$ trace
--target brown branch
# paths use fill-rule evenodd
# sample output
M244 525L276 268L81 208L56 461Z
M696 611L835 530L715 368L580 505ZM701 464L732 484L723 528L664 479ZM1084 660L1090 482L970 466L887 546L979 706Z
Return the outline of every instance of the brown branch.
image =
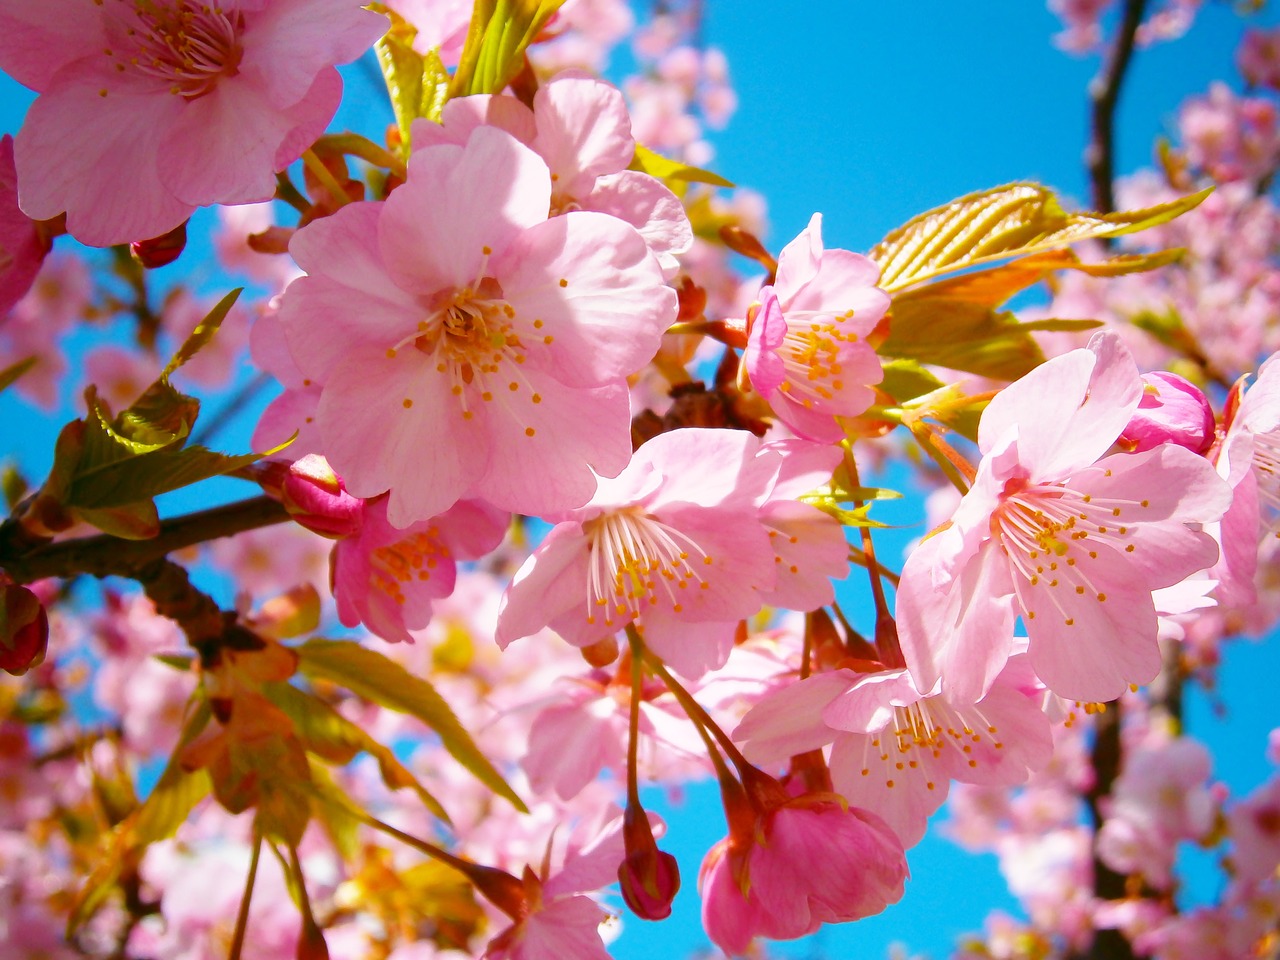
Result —
M1103 800L1109 795L1121 769L1123 754L1121 739L1122 702L1117 700L1108 704L1105 711L1095 715L1094 731L1095 735L1091 756L1095 779L1086 797L1093 833L1092 863L1094 880L1094 895L1100 900L1120 900L1126 896L1126 878L1102 862L1097 851L1097 838L1105 818L1101 809ZM1115 929L1095 930L1093 942L1089 950L1079 956L1088 960L1134 960L1135 955L1128 941L1120 931Z
M174 551L208 541L287 521L290 517L277 501L266 495L162 521L159 535L149 540L129 541L106 535L58 542L12 556L0 555L0 566L15 583L27 583L48 577L70 577L81 573L101 577L115 575L136 579L152 565Z
M1117 34L1099 73L1090 83L1088 90L1091 107L1091 123L1092 139L1086 151L1086 164L1092 187L1093 204L1096 211L1103 213L1114 212L1116 208L1113 181L1115 173L1115 114L1125 76L1133 54L1136 34L1145 12L1146 0L1126 0ZM1108 239L1103 241L1109 245L1114 241Z

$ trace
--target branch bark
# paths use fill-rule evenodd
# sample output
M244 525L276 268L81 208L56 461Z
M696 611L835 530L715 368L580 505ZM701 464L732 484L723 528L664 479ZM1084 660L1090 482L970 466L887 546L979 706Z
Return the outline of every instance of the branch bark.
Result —
M0 555L0 567L14 582L22 584L49 577L65 578L81 574L99 577L114 575L136 579L171 552L211 540L287 521L289 516L280 503L266 495L162 521L160 535L149 540L129 541L106 535L58 542L10 556Z
M1136 34L1145 12L1146 0L1125 0L1120 25L1100 71L1091 82L1088 90L1091 107L1091 141L1086 151L1086 164L1092 188L1093 203L1096 211L1104 213L1114 212L1116 208L1113 183L1115 172L1115 114L1124 80L1134 51ZM1106 239L1104 243L1111 245L1114 240Z

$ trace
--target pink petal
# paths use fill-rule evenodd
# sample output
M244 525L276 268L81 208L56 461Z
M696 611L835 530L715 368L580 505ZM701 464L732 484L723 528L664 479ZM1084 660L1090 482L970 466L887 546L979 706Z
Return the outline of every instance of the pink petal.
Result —
M774 285L780 299L785 302L814 277L818 270L823 251L821 231L823 215L815 213L803 232L784 247L779 256L777 272Z
M540 87L534 98L537 133L532 145L557 177L556 191L576 197L589 193L596 177L621 171L629 165L634 155L635 145L631 137L629 114L620 92L610 84L593 78L561 75Z
M639 234L631 227L603 214L576 212L553 218L524 232L495 258L492 268L501 281L505 297L517 313L515 321L528 343L537 344L547 366L562 383L577 386L593 385L636 372L656 354L663 331L676 319L676 293L664 283L660 268Z
M412 147L416 150L443 144L465 145L472 131L482 125L493 126L506 131L522 143L529 144L537 133L532 110L513 97L494 95L474 95L450 99L444 106L440 124L421 118L413 121L411 128Z
M761 288L759 295L759 306L752 322L743 358L752 387L763 396L770 398L786 377L786 367L778 351L784 342L788 327L773 287L767 286Z
M677 257L691 249L693 240L692 228L681 201L656 178L636 171L624 170L597 179L590 193L578 200L582 208L614 216L635 227L658 258L666 277L674 276L680 267Z
M498 276L489 259L498 257L529 227L546 220L550 199L550 176L542 159L503 130L482 126L475 129L463 149L446 145L414 151L410 158L408 180L389 197L379 227L381 250L391 274L404 289L426 294L473 284L486 276Z
M534 553L523 564L504 593L499 609L495 640L503 650L513 641L533 634L547 626L552 620L575 612L585 631L588 605L589 552L587 540L579 523L561 523L550 531ZM570 642L579 645L576 632L558 631Z

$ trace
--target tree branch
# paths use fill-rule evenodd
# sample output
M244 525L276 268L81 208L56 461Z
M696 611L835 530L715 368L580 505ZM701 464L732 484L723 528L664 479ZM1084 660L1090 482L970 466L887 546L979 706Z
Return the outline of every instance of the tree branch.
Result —
M1133 54L1136 34L1145 12L1146 0L1125 0L1121 21L1116 36L1099 73L1091 82L1088 90L1091 107L1091 141L1086 150L1086 164L1092 188L1092 197L1095 210L1102 213L1114 212L1116 208L1113 183L1115 172L1115 113L1124 79ZM1108 238L1102 242L1110 246L1113 241Z
M277 501L266 495L162 521L159 535L149 540L129 541L106 535L58 542L10 557L0 555L0 566L15 583L27 583L48 577L69 577L79 574L89 574L96 577L115 575L137 579L138 575L173 551L211 540L287 521L290 516Z

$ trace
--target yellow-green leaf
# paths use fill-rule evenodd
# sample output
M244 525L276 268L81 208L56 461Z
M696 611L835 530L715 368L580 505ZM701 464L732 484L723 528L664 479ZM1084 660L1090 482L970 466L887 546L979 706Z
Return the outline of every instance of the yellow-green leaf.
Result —
M0 392L2 392L38 363L38 357L31 356L5 367L0 373Z
M431 684L374 650L357 643L316 638L297 647L300 671L308 676L325 679L383 707L414 716L436 732L447 751L479 780L524 812L527 808L476 744L448 705Z
M1164 223L1199 204L1209 194L1208 190L1142 210L1106 214L1065 211L1051 191L1037 184L1017 183L964 196L919 216L889 234L869 255L881 268L880 286L891 293L953 272L1018 255L1047 251L1091 238L1115 237Z
M368 753L377 761L385 784L392 790L411 788L433 814L448 823L449 817L439 802L395 756L393 752L321 700L288 684L264 684L263 693L293 721L297 737L308 751L328 763L340 765L346 764L360 751Z
M525 51L566 0L476 0L464 48L450 87L450 96L500 93L523 69Z
M668 182L672 181L695 182L730 188L734 187L733 183L708 170L669 159L642 145L637 144L634 158L629 168L646 173L658 179Z
M414 119L425 118L437 123L447 98L450 78L437 50L432 50L425 56L412 49L416 30L394 11L387 11L391 18L392 26L374 46L388 91L401 142L401 154L407 156L411 140L411 125Z
M254 453L233 456L211 451L198 445L181 449L163 449L102 465L87 476L76 476L66 503L82 513L86 510L110 508L139 503L166 492L242 468L267 455Z
M236 288L223 297L200 322L172 357L162 372L161 379L166 378L190 359L211 340L244 288Z

